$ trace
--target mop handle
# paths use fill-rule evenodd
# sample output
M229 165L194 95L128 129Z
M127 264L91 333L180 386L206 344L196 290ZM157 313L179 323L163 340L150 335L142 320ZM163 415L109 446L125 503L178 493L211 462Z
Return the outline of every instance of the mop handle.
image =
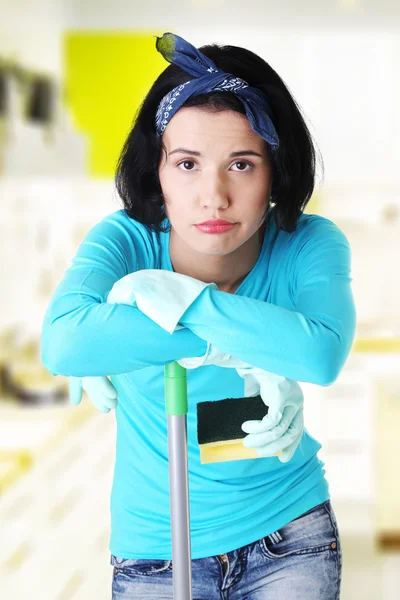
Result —
M174 361L164 367L166 412L168 417L169 472L172 550L173 594L174 600L192 600L192 586L189 507L187 432L187 418L188 406L186 369Z
M166 411L167 415L186 415L188 411L187 388L187 384L186 369L176 362L173 362L165 365L165 389Z

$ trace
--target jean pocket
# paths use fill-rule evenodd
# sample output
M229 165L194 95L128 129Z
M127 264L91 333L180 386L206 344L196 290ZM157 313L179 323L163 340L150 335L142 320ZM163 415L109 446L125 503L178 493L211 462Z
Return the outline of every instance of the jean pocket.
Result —
M260 548L262 553L268 558L282 558L294 555L313 554L329 551L333 553L339 552L340 544L336 520L329 501L327 501L315 507L289 523L282 528L277 532L265 537L260 540Z
M152 559L124 559L111 555L110 564L114 566L114 573L121 572L127 575L139 575L148 576L165 573L172 571L172 560Z

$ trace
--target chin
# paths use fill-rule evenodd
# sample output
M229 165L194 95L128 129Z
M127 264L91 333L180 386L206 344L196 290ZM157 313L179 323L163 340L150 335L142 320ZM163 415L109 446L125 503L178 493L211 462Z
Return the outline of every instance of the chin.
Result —
M199 247L193 248L196 252L204 256L210 256L221 257L229 255L233 253L236 249L243 244L236 244L226 245L223 248L219 247L211 247L206 245Z

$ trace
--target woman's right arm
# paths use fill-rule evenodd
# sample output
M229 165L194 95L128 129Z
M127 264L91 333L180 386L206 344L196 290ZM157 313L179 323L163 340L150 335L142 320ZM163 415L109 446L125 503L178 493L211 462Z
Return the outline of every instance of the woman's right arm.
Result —
M120 374L149 366L163 365L179 359L200 356L206 352L207 343L188 329L180 329L171 335L136 308L125 305L105 303L107 296L116 281L128 274L142 268L150 268L152 264L145 264L151 253L144 227L134 223L122 210L107 217L89 231L61 282L55 291L45 314L42 330L41 347L42 361L46 369L55 375L73 376L77 377Z

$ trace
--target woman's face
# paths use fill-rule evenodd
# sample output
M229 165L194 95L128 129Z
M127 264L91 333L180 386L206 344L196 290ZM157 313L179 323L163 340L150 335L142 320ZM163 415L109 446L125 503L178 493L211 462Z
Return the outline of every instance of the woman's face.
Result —
M163 135L163 141L167 154L162 152L159 168L159 177L165 201L165 212L170 221L174 235L196 252L209 255L222 256L233 252L254 236L262 224L268 204L272 182L272 172L266 142L254 132L245 116L234 111L210 112L198 107L183 107L176 113L167 126ZM234 227L224 233L210 234L199 230L195 225L213 219L222 219L235 223Z

